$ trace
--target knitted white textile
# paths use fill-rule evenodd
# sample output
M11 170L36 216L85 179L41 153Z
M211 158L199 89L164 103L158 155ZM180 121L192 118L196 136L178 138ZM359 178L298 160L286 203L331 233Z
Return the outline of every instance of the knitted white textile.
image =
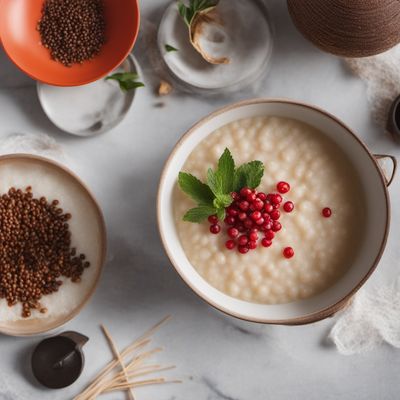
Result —
M397 348L400 348L400 277L392 286L383 286L377 289L364 289L360 290L353 300L352 304L340 314L336 323L330 333L330 337L336 345L339 352L343 354L348 355L365 352L374 348L381 343L385 342Z
M366 83L368 100L370 104L372 114L374 118L381 126L386 127L387 116L392 102L400 93L400 44L390 50L381 54L374 56L362 58L351 58L345 59L345 62L353 73L358 76Z

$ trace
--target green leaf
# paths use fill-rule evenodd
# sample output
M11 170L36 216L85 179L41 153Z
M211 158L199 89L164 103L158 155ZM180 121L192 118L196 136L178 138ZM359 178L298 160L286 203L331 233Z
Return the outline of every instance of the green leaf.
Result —
M188 27L190 27L191 24L196 15L200 12L206 13L215 7L216 7L220 0L190 0L187 7L182 0L178 0L177 5L179 13Z
M210 188L215 196L226 194L230 194L232 192L234 184L235 168L235 164L232 156L229 150L226 148L220 158L218 162L217 170L215 172L211 169L208 170L207 178L207 182Z
M178 51L178 49L168 44L165 44L165 50L168 52L174 52Z
M233 200L230 194L224 194L222 195L217 195L213 202L214 207L218 209L228 207L233 201Z
M105 78L107 80L115 80L119 83L120 89L124 92L140 87L144 87L145 86L142 82L138 82L139 77L136 73L130 72L125 72L121 73L115 73Z
M244 187L248 187L254 189L259 186L264 173L264 166L262 162L258 161L252 161L242 165L237 169L235 173L234 184L234 190L237 191Z
M207 183L209 187L215 196L219 194L223 194L223 187L222 183L221 176L216 173L210 168L209 167L207 174Z
M199 206L191 209L187 211L183 218L184 221L190 222L199 223L203 221L208 218L208 216L216 214L217 210L213 207L205 205L201 205Z
M218 168L216 173L218 174L221 181L222 188L221 192L225 194L230 193L233 191L234 180L235 168L235 164L231 152L226 147L223 153L218 162Z
M217 216L220 221L223 221L225 217L225 209L223 208L218 208L216 214L217 212Z
M182 191L188 195L196 202L199 204L212 206L213 204L214 196L211 190L207 185L191 174L183 172L180 172L178 178L178 184Z

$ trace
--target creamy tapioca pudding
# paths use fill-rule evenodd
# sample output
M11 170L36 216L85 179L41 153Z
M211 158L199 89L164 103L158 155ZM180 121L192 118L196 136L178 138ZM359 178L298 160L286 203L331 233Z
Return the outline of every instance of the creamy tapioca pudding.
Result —
M230 296L252 302L271 304L285 303L310 297L322 291L333 284L349 269L358 250L362 235L365 208L364 195L356 172L351 162L339 147L322 133L308 125L292 119L273 117L254 117L233 122L217 130L196 146L185 162L182 170L191 173L205 182L208 168L214 168L225 148L229 148L237 165L254 160L263 162L266 169L257 192L277 193L277 181L290 183L290 191L281 195L280 219L281 229L275 232L272 243L265 247L258 241L256 249L241 254L235 249L227 250L227 227L222 220L220 234L211 234L209 222L195 223L183 221L182 217L188 209L193 208L193 201L177 187L174 194L174 209L176 225L181 243L189 261L204 279L216 288ZM285 211L283 205L287 200L294 204L294 210Z

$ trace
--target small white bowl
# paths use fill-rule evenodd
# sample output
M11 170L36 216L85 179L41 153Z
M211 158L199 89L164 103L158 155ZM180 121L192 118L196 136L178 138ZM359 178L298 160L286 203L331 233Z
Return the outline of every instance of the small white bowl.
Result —
M103 78L94 82L85 85L72 87L62 87L49 85L41 82L37 82L37 92L39 100L43 110L51 122L60 129L68 133L78 136L88 137L100 134L111 130L117 126L124 119L131 107L135 97L136 90L131 90L126 93L122 92L116 81ZM122 64L112 71L109 75L118 72L133 72L140 75L140 68L136 60L130 53Z
M255 322L277 324L302 324L314 322L332 315L342 308L365 282L377 266L385 247L389 230L390 208L387 186L391 181L396 169L396 160L390 156L385 156L393 161L392 177L388 180L384 176L377 160L383 156L373 156L360 139L338 119L326 112L313 106L289 100L271 99L255 99L234 104L217 111L203 119L191 128L180 140L167 161L163 171L159 187L158 200L158 225L164 247L172 263L185 282L201 297L211 305L222 311L235 317ZM293 118L313 126L337 143L352 161L360 177L360 182L366 193L367 218L364 239L361 249L348 272L335 284L320 294L308 299L285 304L267 305L248 302L231 297L219 291L202 278L189 261L179 240L173 216L173 190L176 184L178 175L188 156L197 144L217 129L233 121L245 118L269 115Z

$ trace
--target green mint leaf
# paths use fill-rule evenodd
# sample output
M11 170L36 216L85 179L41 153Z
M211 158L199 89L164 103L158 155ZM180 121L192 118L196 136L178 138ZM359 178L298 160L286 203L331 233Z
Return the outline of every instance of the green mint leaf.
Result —
M210 188L216 197L220 195L226 194L230 194L232 192L234 185L235 168L235 164L232 156L229 150L226 148L223 153L218 162L217 170L215 172L211 169L208 170L207 178L207 182Z
M178 51L178 49L168 44L165 44L165 50L168 52L174 52Z
M252 161L242 165L237 169L235 173L234 184L234 190L237 191L244 187L248 187L254 189L259 186L264 173L264 166L262 162L258 161Z
M199 206L191 209L187 211L183 218L184 221L198 223L202 222L210 216L216 214L217 210L213 207L205 205L201 205Z
M223 208L218 208L216 213L219 220L222 221L225 219L225 209Z
M223 186L220 174L215 173L211 168L208 169L207 178L207 183L209 187L215 196L219 195L220 194L224 194L223 191Z
M213 206L214 195L209 186L208 186L202 182L197 178L191 174L183 172L180 172L178 178L178 184L182 191L188 195L196 202L199 204Z
M115 73L105 78L107 80L115 80L119 83L120 89L124 92L140 87L144 87L145 85L141 82L136 81L139 79L139 78L137 74L132 72L126 72L122 73Z
M224 194L222 195L217 195L213 202L214 207L218 209L228 207L233 201L233 200L230 194Z
M227 194L225 193L230 193L233 191L234 181L235 169L235 165L234 160L231 153L226 147L223 153L218 162L218 168L216 173L218 174L221 181L222 189L222 193Z
M177 2L178 11L181 16L188 27L190 27L191 24L196 15L200 12L206 13L218 5L219 0L190 0L188 6L181 0Z

